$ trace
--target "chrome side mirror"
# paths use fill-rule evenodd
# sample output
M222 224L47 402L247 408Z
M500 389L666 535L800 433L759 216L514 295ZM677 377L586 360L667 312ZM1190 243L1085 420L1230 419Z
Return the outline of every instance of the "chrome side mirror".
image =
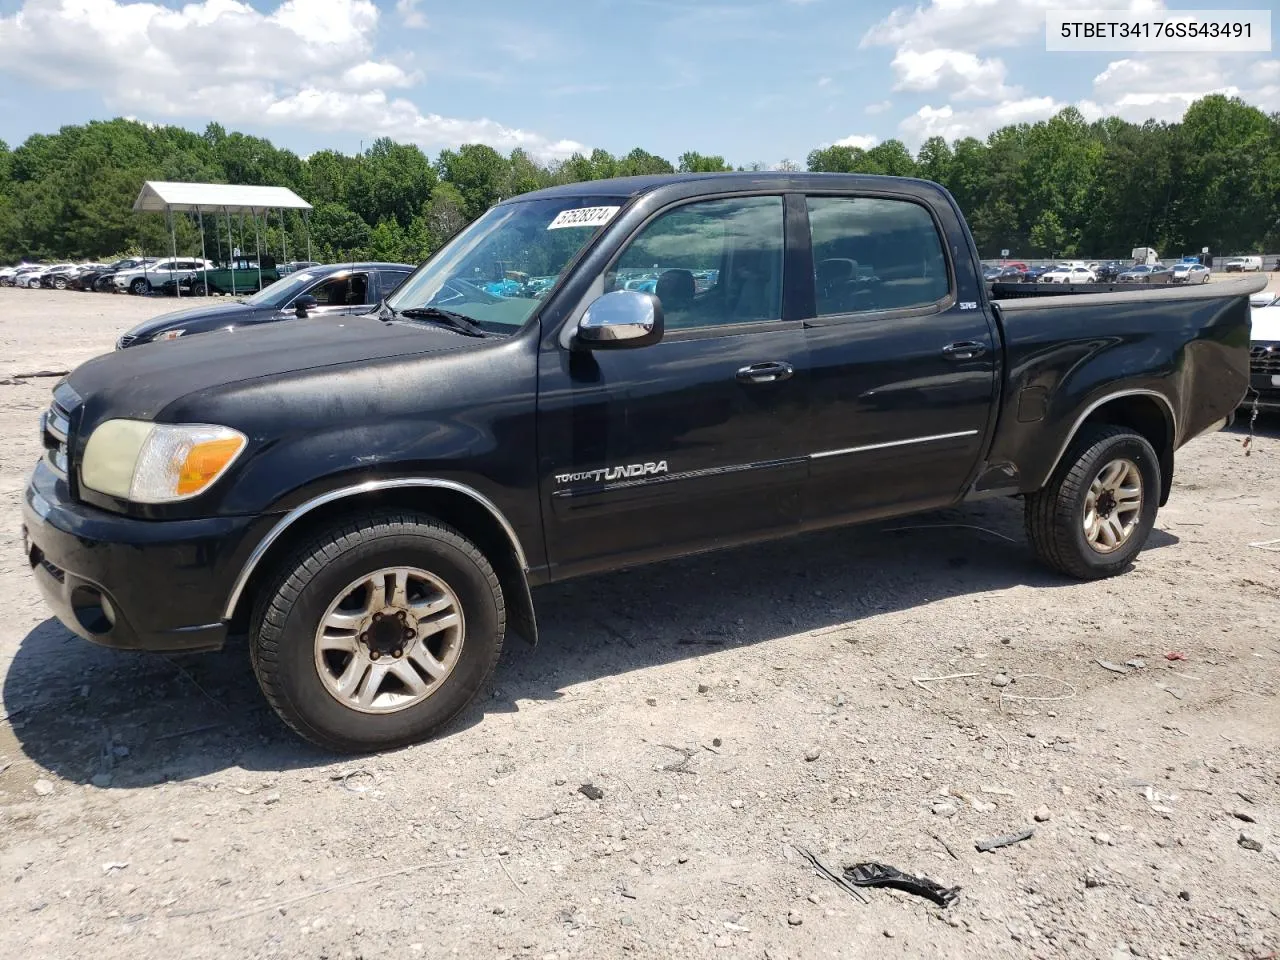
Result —
M662 340L664 326L661 302L654 295L637 291L619 290L602 295L590 304L577 325L575 345L587 350L632 348L647 346Z

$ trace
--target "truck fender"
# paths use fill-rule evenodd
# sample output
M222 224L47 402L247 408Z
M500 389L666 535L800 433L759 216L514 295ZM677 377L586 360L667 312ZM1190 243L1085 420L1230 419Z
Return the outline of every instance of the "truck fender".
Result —
M498 575L507 600L510 626L533 646L537 643L537 625L528 577L528 565L525 553L513 526L493 501L472 487L455 481L436 478L407 478L401 477L367 481L331 490L301 503L280 518L249 555L234 583L224 611L224 619L229 622L234 618L254 573L271 550L303 518L322 508L375 494L416 489L448 491L466 498L487 513L500 533L495 537L478 537Z

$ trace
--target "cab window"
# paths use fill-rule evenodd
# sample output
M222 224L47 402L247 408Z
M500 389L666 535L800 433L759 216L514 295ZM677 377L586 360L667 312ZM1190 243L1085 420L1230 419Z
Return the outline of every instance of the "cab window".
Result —
M353 273L353 274L330 278L316 285L308 293L316 298L317 306L335 307L364 305L368 303L368 275L364 273Z
M661 301L667 329L695 328L781 319L783 264L783 204L781 196L758 196L705 201L680 206L650 222L629 244L605 278L605 291L630 289L654 294Z
M816 302L818 316L930 307L949 294L950 283L941 240L931 214L921 205L905 200L868 197L814 197L807 198L813 253Z

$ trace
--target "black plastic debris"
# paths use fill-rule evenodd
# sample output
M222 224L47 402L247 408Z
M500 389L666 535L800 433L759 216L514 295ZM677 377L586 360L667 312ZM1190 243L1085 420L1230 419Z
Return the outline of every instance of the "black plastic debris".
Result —
M591 783L585 783L580 786L578 792L582 794L591 800L601 800L604 795L603 790Z
M907 874L894 867L875 862L864 862L845 868L844 878L857 887L888 887L926 898L945 908L958 897L961 887L945 887L929 878Z

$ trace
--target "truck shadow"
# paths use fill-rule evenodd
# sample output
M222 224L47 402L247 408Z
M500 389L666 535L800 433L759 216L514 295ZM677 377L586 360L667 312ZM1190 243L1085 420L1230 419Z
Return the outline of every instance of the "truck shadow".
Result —
M445 736L481 722L486 712L518 711L520 701L556 701L574 684L823 628L867 629L879 615L954 597L1020 586L1052 591L1074 585L1037 565L1022 537L1020 503L996 501L960 509L694 557L545 587L535 591L542 641L536 652L511 639L489 695L468 709ZM278 721L258 691L243 643L233 643L220 653L186 657L120 653L84 643L50 618L23 639L4 679L4 701L19 748L35 763L62 778L107 789L140 787L173 780L185 780L235 768L263 773L330 765L343 759L304 744ZM1147 545L1149 551L1177 543L1177 538L1157 528Z

